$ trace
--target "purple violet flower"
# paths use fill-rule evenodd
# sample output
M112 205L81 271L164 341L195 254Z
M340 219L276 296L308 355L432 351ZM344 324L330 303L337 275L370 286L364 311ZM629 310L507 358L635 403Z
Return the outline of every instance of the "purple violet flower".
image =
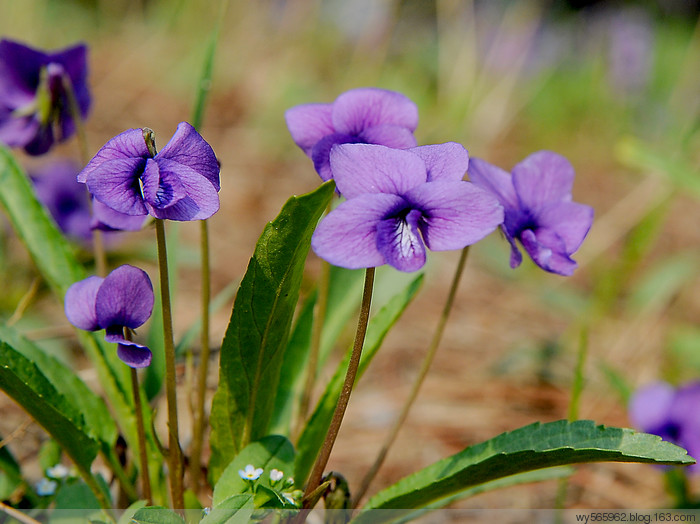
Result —
M418 123L418 111L415 104L405 96L397 92L375 88L359 88L342 93L332 104L304 104L290 108L285 114L286 123L294 141L313 161L315 169L325 182L333 177L329 158L332 147L337 144L352 143L377 144L400 149L415 147L416 141L413 135Z
M571 275L577 266L571 255L578 249L592 225L593 209L589 206L573 202L571 193L574 176L573 168L566 158L553 152L541 151L529 156L513 168L511 175L499 168L477 158L472 159L469 170L469 178L473 183L495 195L504 207L506 215L501 229L511 246L510 267L515 268L521 264L522 256L516 244L517 238L534 262L544 270L561 275Z
M155 218L182 221L208 219L219 209L219 164L212 148L190 124L182 121L171 139L161 151L154 155L149 150L146 139L152 140L152 130L138 128L128 130L109 140L78 175L78 181L86 184L95 199L113 210L127 215L140 216L149 214Z
M152 355L150 349L125 338L124 329L137 329L147 321L151 314L154 303L153 287L147 274L141 269L128 265L121 265L104 278L93 276L73 284L68 290L65 297L65 314L71 324L81 329L89 331L106 330L105 341L118 344L117 354L122 361L131 367L136 368L146 367L150 364Z
M82 44L54 52L46 53L10 40L1 40L0 45L0 141L11 147L23 147L30 155L40 155L48 151L55 141L63 141L73 135L76 128L65 83L69 82L82 119L87 116L91 101L87 83L87 47Z
M469 161L467 151L459 144L447 143L403 150L368 144L337 144L331 151L330 161L337 187L348 200L329 213L319 224L312 238L312 247L317 254L332 264L351 269L373 267L388 264L402 271L409 272L420 269L426 261L425 246L435 251L460 249L476 242L495 230L503 219L503 210L496 198L473 184L462 180Z
M657 382L649 384L637 390L630 399L629 406L629 414L630 420L634 426L647 433L655 434L686 449L690 455L696 459L700 458L700 400L700 381L694 381L676 389L666 382ZM700 465L694 463L688 470L694 473L700 472Z

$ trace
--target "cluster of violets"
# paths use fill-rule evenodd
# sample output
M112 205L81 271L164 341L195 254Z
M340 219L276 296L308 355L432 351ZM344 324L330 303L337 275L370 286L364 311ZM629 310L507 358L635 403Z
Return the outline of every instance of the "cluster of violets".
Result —
M665 382L657 382L651 383L637 390L631 398L629 404L629 414L630 420L634 426L645 432L655 434L686 449L689 455L696 457L700 456L700 385L700 381L694 381L677 388ZM697 474L700 470L700 466L696 463L688 467L687 471Z
M516 241L520 243L535 263L544 270L562 275L571 275L577 266L571 256L580 246L592 224L593 208L572 201L574 169L565 158L553 152L543 151L531 155L513 168L512 175L480 159L470 159L466 149L455 142L417 147L413 133L419 120L416 105L400 93L374 88L362 88L345 92L331 104L307 104L294 107L286 112L287 125L296 144L311 158L322 180L335 179L337 191L347 199L322 220L312 238L312 247L317 254L333 264L349 268L365 268L388 264L402 271L415 271L426 263L426 248L436 251L461 249L478 241L500 226L512 249L510 263L513 269L521 264L522 257ZM468 170L470 181L463 180Z

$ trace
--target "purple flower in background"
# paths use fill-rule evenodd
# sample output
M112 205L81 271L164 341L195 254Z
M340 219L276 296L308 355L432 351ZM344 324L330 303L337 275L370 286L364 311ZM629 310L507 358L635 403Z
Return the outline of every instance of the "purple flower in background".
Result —
M477 158L472 159L469 170L469 177L472 182L495 195L504 207L505 215L502 229L511 246L510 266L515 269L522 263L522 256L516 244L517 238L534 262L544 270L561 275L571 275L577 266L571 256L579 247L592 225L593 211L591 207L570 201L575 171L566 158L553 152L541 151L529 156L513 168L511 175L499 168Z
M375 88L359 88L342 93L332 104L307 104L296 106L286 111L285 115L286 123L294 141L313 161L315 169L324 181L334 178L330 163L330 153L333 145L348 143L377 144L395 148L404 149L416 146L416 141L413 135L418 123L418 111L416 105L404 95L392 91Z
M0 141L11 147L23 147L30 155L39 155L48 151L55 141L63 141L74 134L76 126L71 109L66 84L70 85L82 119L87 116L90 106L90 95L87 85L87 47L81 44L51 53L46 53L10 40L1 40L0 45Z
M93 276L73 284L68 290L65 297L65 313L70 323L81 329L89 331L106 330L105 341L118 344L118 357L132 368L146 367L150 364L152 355L148 347L136 343L125 338L124 330L138 328L150 317L154 302L153 287L147 274L141 269L128 265L122 265L113 271L105 278Z
M403 150L368 144L345 144L332 148L330 161L337 187L348 200L329 213L319 224L312 238L312 247L317 254L332 264L351 269L373 267L388 264L402 271L410 272L421 268L426 260L426 247L436 251L460 249L481 239L495 229L503 221L503 210L496 198L473 184L462 180L469 161L467 151L459 144L448 143Z
M634 426L647 433L655 434L686 449L690 455L696 459L700 457L700 382L695 381L676 389L666 382L658 382L649 384L637 390L629 401L629 417ZM700 465L695 464L689 467L689 471L696 473L700 470Z
M149 150L146 139L152 139L152 131L148 129L130 129L109 140L78 175L78 181L85 183L95 199L115 211L129 215L150 215L156 218L183 221L206 219L219 210L219 165L212 148L190 124L182 121L171 139L161 151L154 155Z
M57 160L46 164L30 172L30 177L34 185L36 197L48 210L61 230L68 236L81 241L90 241L92 234L92 229L100 229L106 231L135 231L141 229L144 221L144 216L131 216L122 214L112 210L97 201L93 201L91 217L89 198L84 185L77 182L76 178L79 168L74 162L67 160Z

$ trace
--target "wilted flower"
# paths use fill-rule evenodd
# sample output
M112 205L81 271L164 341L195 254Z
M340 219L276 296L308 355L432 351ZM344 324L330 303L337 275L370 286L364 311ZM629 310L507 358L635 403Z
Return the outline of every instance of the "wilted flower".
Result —
M402 149L416 146L416 141L413 135L418 123L418 111L416 105L404 95L392 91L375 88L359 88L342 93L332 104L303 104L287 110L285 114L286 123L294 141L313 161L316 170L323 180L327 181L333 177L329 157L332 147L337 144L352 143L377 144Z
M695 381L676 389L666 382L657 382L649 384L637 390L629 401L629 417L634 426L647 433L655 434L686 449L690 455L696 459L700 458L700 399L700 382ZM688 467L690 471L697 473L700 469L698 463Z
M108 141L78 175L78 181L86 184L95 199L117 212L129 215L150 215L156 218L183 221L207 219L219 209L219 165L212 148L190 124L182 121L171 139L161 151L154 155L149 149L147 140L152 141L152 130L139 128L127 130Z
M0 141L12 147L23 147L28 154L37 155L47 152L55 141L63 141L74 134L76 127L67 89L71 89L82 118L87 116L90 105L90 96L87 84L87 48L82 44L51 53L46 53L10 40L1 40L0 45Z
M246 480L257 480L261 476L263 472L263 468L255 468L255 465L249 464L243 469L238 472L240 477Z
M331 163L337 187L348 200L329 213L319 224L312 238L312 247L318 255L334 265L352 269L379 266L387 263L402 271L410 272L421 268L426 260L425 246L436 251L460 249L481 239L495 229L503 221L503 208L493 196L473 184L462 180L469 161L467 152L460 144L449 143L402 150L376 145L358 144L337 145L331 152Z
M544 270L562 275L571 275L577 266L571 256L579 247L592 225L593 211L591 207L571 201L574 171L567 159L553 152L541 151L529 156L513 168L511 175L499 168L477 158L472 159L469 169L469 177L472 182L495 195L504 207L505 213L502 229L511 246L510 264L513 269L522 263L522 256L516 244L517 238L534 262Z
M69 321L76 327L89 331L106 330L105 340L118 344L118 357L132 368L146 367L150 364L152 355L148 347L136 343L124 337L124 329L134 329L141 326L150 317L154 302L153 288L148 275L141 269L128 265L122 265L113 271L105 278L93 276L73 284L68 290L65 297L65 313Z

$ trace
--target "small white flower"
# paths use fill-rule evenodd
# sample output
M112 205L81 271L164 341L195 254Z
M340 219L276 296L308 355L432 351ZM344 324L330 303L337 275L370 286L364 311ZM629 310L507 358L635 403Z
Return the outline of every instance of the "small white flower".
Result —
M285 485L288 486L290 486L294 485L294 478L292 477L288 477L285 481Z
M248 480L256 480L260 477L263 472L263 468L255 468L255 465L248 464L244 470L239 470L239 474L243 479Z
M59 463L52 467L46 469L46 473L47 477L54 479L63 479L69 476L70 470L64 465Z
M276 469L272 469L270 472L269 476L271 481L273 482L277 482L282 479L284 476L284 472Z
M54 481L47 478L42 478L35 486L36 491L39 496L49 496L53 495L56 491L58 484Z

